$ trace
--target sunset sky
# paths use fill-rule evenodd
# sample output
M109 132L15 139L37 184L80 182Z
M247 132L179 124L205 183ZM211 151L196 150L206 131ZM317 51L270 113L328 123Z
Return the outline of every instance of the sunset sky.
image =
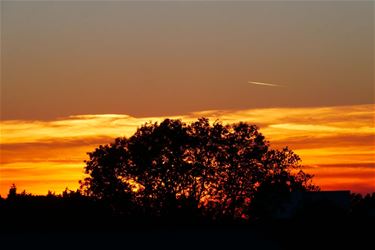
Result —
M117 136L130 136L139 126L148 121L160 121L164 118L182 118L186 123L203 116L228 122L246 121L258 125L273 147L288 146L301 156L306 172L315 174L315 181L323 190L344 189L365 193L375 191L375 185L374 16L374 1L321 2L293 1L192 2L62 1L1 1L1 109L0 194L4 197L12 183L29 192L43 194L49 190L60 192L66 187L74 189L82 177L86 152L93 150L97 145L110 142Z

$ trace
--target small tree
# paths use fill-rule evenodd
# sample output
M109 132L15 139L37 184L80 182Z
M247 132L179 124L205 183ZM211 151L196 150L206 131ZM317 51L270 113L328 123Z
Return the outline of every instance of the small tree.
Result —
M13 183L10 188L7 196L7 199L12 199L16 198L17 194L17 188L15 184Z

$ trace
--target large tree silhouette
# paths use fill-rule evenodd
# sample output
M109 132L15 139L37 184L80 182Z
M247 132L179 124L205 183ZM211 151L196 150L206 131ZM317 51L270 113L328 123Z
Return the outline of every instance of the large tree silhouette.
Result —
M217 122L210 124L208 119L202 118L191 124L186 124L179 120L173 120L167 119L160 123L147 123L138 129L131 138L117 138L113 143L96 148L93 152L88 153L89 159L86 163L85 171L88 177L81 182L81 188L86 194L102 200L109 200L114 206L120 202L132 204L138 209L142 208L144 213L151 215L172 216L182 213L205 215L214 218L225 218L232 219L248 217L253 213L258 216L263 204L282 199L283 195L295 190L311 190L316 188L311 183L311 176L302 172L299 157L287 148L280 150L271 149L264 137L258 130L256 126L245 123L227 125Z

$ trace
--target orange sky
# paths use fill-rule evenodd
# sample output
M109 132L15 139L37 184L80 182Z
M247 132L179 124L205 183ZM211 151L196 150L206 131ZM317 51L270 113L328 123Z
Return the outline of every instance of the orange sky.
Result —
M235 110L216 110L191 113L171 118L181 118L186 122L192 121L198 117L209 117L212 121L219 119L226 123L244 121L259 125L261 131L271 143L273 147L279 148L287 145L301 156L306 172L315 174L315 183L321 186L322 190L345 189L363 193L375 191L375 128L374 124L375 104L363 105L310 108L284 108ZM9 120L1 122L1 176L0 195L5 196L11 184L15 182L19 189L36 194L45 194L49 190L60 192L67 187L73 189L78 188L78 180L83 178L83 161L86 157L86 152L93 150L97 145L110 142L117 136L129 136L142 124L148 121L160 121L165 117L157 117L137 118L126 115L88 115L72 116L49 121L27 120Z
M289 146L301 156L306 171L316 175L315 181L324 189L349 189L356 192L375 192L374 59L374 2L370 1L0 1L1 30L0 99L1 150L0 155L0 195L5 196L12 182L29 192L44 194L50 189L60 193L65 187L76 188L78 180L82 178L86 152L91 151L99 144L108 143L118 136L130 136L142 124L148 121L160 121L166 117L182 118L186 123L202 116L229 122L245 121L257 124L275 148ZM248 82L263 82L267 85L256 85Z

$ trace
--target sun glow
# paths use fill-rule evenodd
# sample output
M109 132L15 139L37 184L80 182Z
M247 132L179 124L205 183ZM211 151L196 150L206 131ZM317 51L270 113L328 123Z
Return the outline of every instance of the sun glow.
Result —
M314 108L285 108L234 110L214 110L198 112L167 118L181 119L185 122L191 122L202 116L207 117L213 122L218 119L224 123L232 123L242 121L258 125L261 131L271 143L272 147L279 148L288 146L300 156L306 172L316 175L315 181L323 189L350 189L357 192L369 192L375 190L375 128L374 123L375 105L349 106ZM100 144L110 143L115 137L125 136L130 137L138 127L147 122L159 122L167 117L155 117L137 118L126 115L116 114L108 114L100 115L90 114L73 116L49 121L33 121L11 120L1 121L0 184L0 195L5 196L11 184L15 182L19 189L38 194L44 194L49 190L60 192L67 187L73 189L78 188L78 180L83 178L83 160L87 159L86 152L91 151Z

